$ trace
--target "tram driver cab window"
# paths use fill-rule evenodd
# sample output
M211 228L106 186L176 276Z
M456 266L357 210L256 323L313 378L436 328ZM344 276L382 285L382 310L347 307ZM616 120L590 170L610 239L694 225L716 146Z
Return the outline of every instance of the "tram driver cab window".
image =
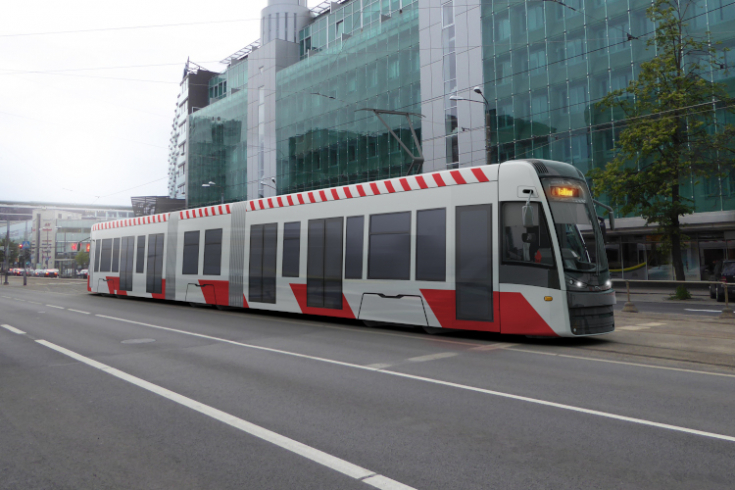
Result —
M527 227L523 226L522 209L526 202L508 202L503 204L503 218L502 222L503 230L503 262L521 265L533 265L554 267L553 248L552 243L543 209L536 203L529 203L533 208L533 227Z

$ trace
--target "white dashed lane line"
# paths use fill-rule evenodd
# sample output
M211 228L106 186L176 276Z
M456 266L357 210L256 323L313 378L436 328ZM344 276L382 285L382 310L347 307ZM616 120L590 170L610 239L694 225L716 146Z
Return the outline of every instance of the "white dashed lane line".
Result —
M73 309L72 308L68 308L68 312L69 311L82 314L88 315L91 313L85 311Z
M26 333L26 332L23 331L11 326L6 324L2 324L0 327L4 328L13 333L22 335Z
M53 305L48 304L45 306L58 309L65 309L64 307Z

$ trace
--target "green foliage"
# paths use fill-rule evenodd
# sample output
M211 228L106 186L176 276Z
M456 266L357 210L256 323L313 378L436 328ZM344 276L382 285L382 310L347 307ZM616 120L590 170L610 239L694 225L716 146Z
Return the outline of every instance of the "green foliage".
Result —
M640 75L627 88L611 92L598 104L601 109L612 110L623 126L616 144L616 157L603 169L594 169L589 174L596 192L609 196L612 205L625 214L639 214L650 223L656 223L670 248L677 280L685 279L681 255L682 234L679 217L694 212L694 200L681 195L680 187L685 181L722 176L732 171L735 154L735 128L721 123L715 110L733 112L733 104L722 85L710 82L707 78L710 68L721 69L717 55L722 52L705 39L689 35L685 18L691 15L696 3L676 0L655 0L646 15L657 26L655 36L646 42L647 48L657 52L650 61L641 63Z
M6 238L0 239L0 266L4 266L5 260L5 250L6 244L9 248L9 260L8 267L12 267L17 259L19 251L17 243L13 241Z
M679 285L676 289L675 293L674 294L671 298L671 299L682 300L687 300L692 298L691 294L690 293L684 285Z
M89 254L86 252L81 251L76 254L75 259L77 266L82 268L87 267L87 266L89 262Z

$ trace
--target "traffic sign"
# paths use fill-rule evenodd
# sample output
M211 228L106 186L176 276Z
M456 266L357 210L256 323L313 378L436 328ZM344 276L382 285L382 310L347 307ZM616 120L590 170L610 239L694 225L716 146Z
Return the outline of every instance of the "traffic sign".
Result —
M30 249L31 247L31 246L30 242L26 240L22 242L22 248L25 249Z

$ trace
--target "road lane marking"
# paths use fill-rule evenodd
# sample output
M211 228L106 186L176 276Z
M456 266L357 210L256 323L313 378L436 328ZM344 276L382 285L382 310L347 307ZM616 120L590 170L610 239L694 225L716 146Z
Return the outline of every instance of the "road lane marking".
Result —
M468 350L475 351L488 351L501 349L505 349L516 346L521 344L509 343L498 343L496 344L484 345L477 347L475 347Z
M8 330L13 333L24 335L26 332L23 331L11 326L6 324L2 324L0 327L2 327Z
M43 304L43 303L32 301L31 301L30 300L26 302L39 305Z
M640 324L637 326L648 327L663 326L667 324L663 323L660 323L655 322L651 323Z
M54 305L46 304L47 308L48 307L59 309L66 309L63 307Z
M634 331L650 329L650 327L640 325L642 326L625 326L615 328L618 330L623 330Z
M365 367L371 368L377 370L385 369L385 368L393 366L395 364L387 363L377 363L373 364L367 365Z
M85 311L68 308L68 311L74 312L82 314L88 315L91 313Z
M518 352L543 355L577 359L582 360L615 364L634 366L654 369L658 369L699 374L735 378L735 374L719 373L682 368L678 368L623 361L619 361L604 359L593 358L582 356L569 355L513 348L508 350L515 352Z
M685 309L685 311L698 312L718 313L722 313L722 310L718 310L700 309Z
M351 478L361 481L376 488L387 490L416 490L411 487L369 470L267 429L230 414L129 374L57 345L44 340L35 340L40 344L92 367L191 409L265 441L331 469Z
M340 361L271 348L249 344L191 332L109 316L96 314L97 317L109 319L192 336L221 342L262 351L287 355L293 357L318 361L330 364L342 366L440 385L499 397L591 415L652 427L659 428L731 442L735 442L735 437L716 433L709 432L627 416L569 405L502 392L399 372L382 369ZM718 374L691 371L702 374ZM558 355L562 357L575 357L573 356ZM644 367L657 367L653 366L640 365ZM590 358L582 358L588 360L595 360ZM723 376L735 377L732 375L723 375Z
M456 352L444 352L440 353L432 354L410 358L406 359L405 362L411 362L415 363L420 362L424 362L441 359L457 356L459 354Z

